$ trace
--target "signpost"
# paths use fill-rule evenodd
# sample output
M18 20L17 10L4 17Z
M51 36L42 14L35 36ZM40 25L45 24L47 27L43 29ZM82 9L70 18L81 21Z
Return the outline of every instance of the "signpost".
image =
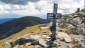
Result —
M57 12L58 4L54 4L54 6L53 13L47 13L47 19L50 19L48 20L52 19L53 24L50 28L51 32L52 32L51 39L48 43L49 43L49 46L46 48L52 48L52 45L53 43L56 39L56 24Z

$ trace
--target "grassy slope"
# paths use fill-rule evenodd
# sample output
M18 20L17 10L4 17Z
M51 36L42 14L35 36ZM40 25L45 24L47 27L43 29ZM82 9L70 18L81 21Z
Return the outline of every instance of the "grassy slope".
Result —
M5 39L1 40L0 41L0 46L4 41L9 42L14 40L27 34L29 34L33 32L33 31L37 31L39 29L39 25L35 25L35 26L28 27L24 29L18 33L15 34Z
M17 39L18 38L19 38L27 34L37 34L35 33L40 34L42 34L48 32L50 32L50 30L48 29L39 30L39 26L41 25L36 25L34 26L28 27L17 33L9 37L2 40L0 40L0 48L2 48L1 44L5 42L6 40L6 42L10 42ZM57 31L61 31L62 29L61 28L57 28ZM11 45L7 46L7 48L12 48L9 46ZM65 32L68 32L66 31L68 30L64 29ZM25 47L25 46L24 45L24 47ZM20 48L21 48L21 47L20 46Z
M49 29L44 29L40 31L39 28L40 25L36 25L34 26L28 27L17 33L13 35L12 35L9 37L2 40L0 40L0 48L4 48L1 46L3 42L4 44L5 40L6 42L10 42L14 40L23 36L27 34L37 34L35 33L40 34L47 32L49 32ZM7 48L11 48L9 44L7 47ZM24 47L25 47L25 46L24 45ZM21 47L20 46L20 48L21 48Z

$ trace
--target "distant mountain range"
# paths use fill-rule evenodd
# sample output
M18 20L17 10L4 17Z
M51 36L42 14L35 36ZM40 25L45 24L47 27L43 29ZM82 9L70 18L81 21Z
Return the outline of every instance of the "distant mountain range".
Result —
M17 18L1 18L0 20L0 24L2 24L9 21L16 19Z
M0 25L0 39L3 39L10 36L11 35L16 33L27 27L33 26L34 25L43 24L49 22L48 20L42 19L37 17L29 16L25 16L27 17L18 18L7 22Z
M0 14L0 24L2 24L8 21L21 17L22 16L17 14L11 13L7 13L5 14Z

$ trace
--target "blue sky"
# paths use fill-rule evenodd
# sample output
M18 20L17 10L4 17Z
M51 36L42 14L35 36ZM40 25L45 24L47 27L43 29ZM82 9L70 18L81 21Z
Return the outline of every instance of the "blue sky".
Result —
M76 2L80 2L80 0L73 0Z
M61 13L66 14L76 12L74 11L78 8L82 8L80 9L84 8L84 0L11 0L13 1L9 0L0 0L0 18L14 18L26 16L35 16L43 18L46 18L46 14L49 12L53 12L53 5L54 3L58 3L59 5L58 9L58 13ZM10 17L10 15L11 15L11 16ZM14 17L14 15L15 15L15 16Z

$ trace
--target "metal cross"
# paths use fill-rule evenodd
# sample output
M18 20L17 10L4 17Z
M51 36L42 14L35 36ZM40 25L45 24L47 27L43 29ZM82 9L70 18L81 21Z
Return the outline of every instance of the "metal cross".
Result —
M53 13L47 13L47 19L52 19L53 24L50 28L51 32L52 32L51 39L52 40L48 41L48 45L50 45L46 48L52 48L52 45L53 43L56 39L56 22L57 12L58 4L54 4L54 6Z

